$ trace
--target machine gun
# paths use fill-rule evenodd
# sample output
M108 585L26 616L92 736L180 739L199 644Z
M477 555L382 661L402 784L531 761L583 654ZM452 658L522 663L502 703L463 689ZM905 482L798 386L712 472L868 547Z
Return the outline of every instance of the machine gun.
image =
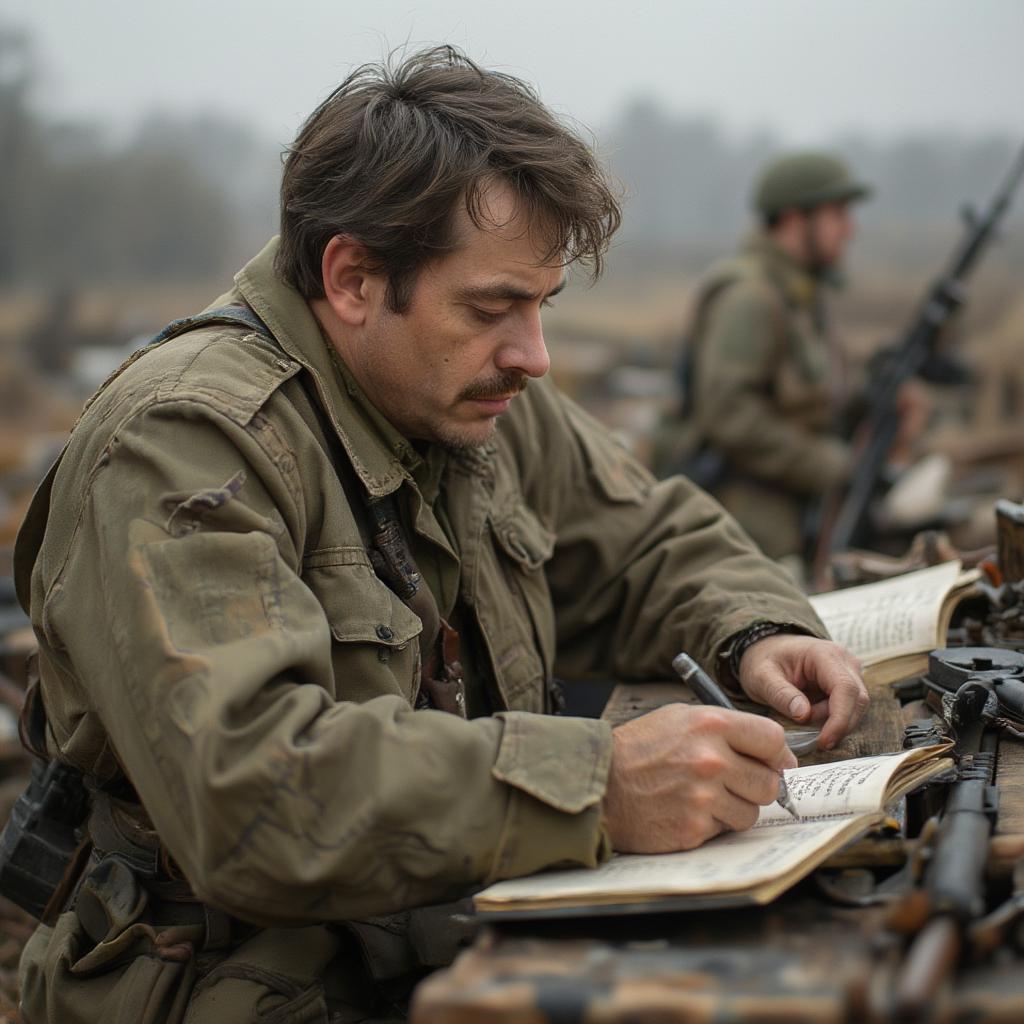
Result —
M816 563L821 569L829 555L863 543L868 525L868 508L881 480L887 457L899 430L898 396L902 385L911 378L922 375L936 358L939 339L943 329L965 300L967 279L996 233L1024 173L1024 150L1023 146L1005 180L984 212L980 215L968 209L965 213L966 230L946 269L930 286L908 329L882 362L880 374L869 386L866 398L868 415L857 431L859 452L853 476L835 513L823 517L823 529L818 539Z
M1014 652L980 648L951 648L932 651L925 685L942 695L945 716L956 737L957 779L951 784L925 880L924 901L916 900L917 909L924 911L895 982L893 993L895 1016L899 1021L922 1021L942 981L950 976L967 945L970 925L986 910L985 871L989 842L998 811L998 792L994 784L997 731L993 726L1000 724L1001 687L1024 688L1024 656Z
M996 703L984 709L984 715L991 726L1003 729L1012 735L1024 738L1024 655L1014 650L988 647L955 647L933 651L930 657L929 671L922 681L930 703L938 706L948 721L952 702L968 679L983 683Z

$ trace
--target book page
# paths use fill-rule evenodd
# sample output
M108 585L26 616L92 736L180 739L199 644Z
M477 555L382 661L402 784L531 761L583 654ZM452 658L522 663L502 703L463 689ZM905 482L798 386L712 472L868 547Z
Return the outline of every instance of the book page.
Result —
M784 772L789 795L802 819L882 810L886 788L894 774L916 752L908 751L898 754L887 754L799 767ZM798 824L786 810L775 803L761 808L755 828L771 825Z
M886 804L921 781L944 770L950 762L942 757L952 746L952 740L898 752L798 767L784 771L789 797L803 820L884 811ZM771 825L800 825L780 804L761 806L755 828Z
M938 635L941 610L947 594L957 585L961 571L960 561L951 561L890 579L834 592L810 596L809 600L835 641L847 647L866 665L897 655L929 650L942 644Z
M671 854L649 855L617 855L599 868L558 871L496 883L474 898L479 910L498 909L504 904L529 905L548 902L611 903L663 896L693 895L746 890L787 875L808 862L816 862L815 855L855 824L853 817L795 823L793 828L764 828L720 835L697 849ZM865 816L864 829L874 819Z

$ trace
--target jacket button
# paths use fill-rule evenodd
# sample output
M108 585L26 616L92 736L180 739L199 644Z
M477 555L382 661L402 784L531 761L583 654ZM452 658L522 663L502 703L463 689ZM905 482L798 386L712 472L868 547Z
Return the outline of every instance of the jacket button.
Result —
M394 635L393 630L388 626L384 624L381 624L376 627L376 635L382 640L387 641L393 639Z

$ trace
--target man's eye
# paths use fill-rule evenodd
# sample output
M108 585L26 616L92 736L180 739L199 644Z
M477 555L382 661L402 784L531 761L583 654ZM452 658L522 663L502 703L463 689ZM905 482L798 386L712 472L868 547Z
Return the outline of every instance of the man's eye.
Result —
M484 323L490 324L498 322L501 318L505 316L508 310L493 311L474 306L470 308L477 319Z

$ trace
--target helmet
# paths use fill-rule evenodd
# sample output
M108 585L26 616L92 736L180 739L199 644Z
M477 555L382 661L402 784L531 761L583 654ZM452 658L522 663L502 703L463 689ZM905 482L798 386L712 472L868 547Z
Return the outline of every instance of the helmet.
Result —
M761 172L756 184L753 197L755 209L767 218L790 208L808 209L827 203L864 199L871 194L871 187L854 179L845 164L839 159L826 153L805 152L785 155L768 164Z

